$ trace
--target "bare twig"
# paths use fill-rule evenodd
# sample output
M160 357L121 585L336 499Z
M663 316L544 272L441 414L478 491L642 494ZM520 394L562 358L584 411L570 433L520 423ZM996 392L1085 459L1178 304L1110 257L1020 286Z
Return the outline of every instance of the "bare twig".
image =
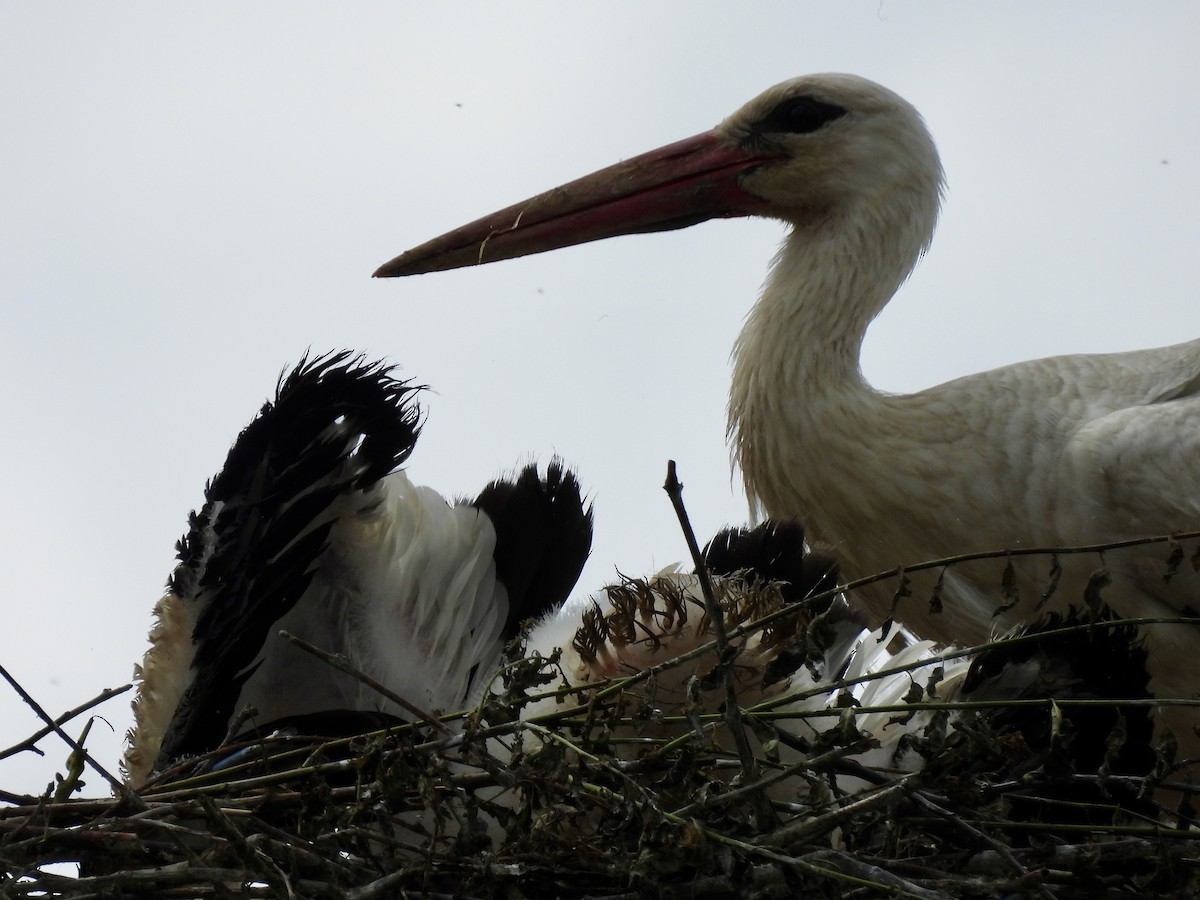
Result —
M27 692L23 688L4 667L0 664L0 677L7 681L23 700L38 716L55 733L96 772L109 783L118 795L137 806L141 805L140 799L119 780L112 775L79 744L65 732L56 720L52 719L35 699Z
M743 770L743 776L747 786L759 782L759 767L750 746L742 716L732 664L739 651L730 644L726 632L723 611L715 597L710 573L701 553L682 498L683 484L678 480L675 460L669 460L666 480L663 487L670 498L695 567L718 654L718 665L721 669L725 693L725 713L727 726L733 738ZM774 822L769 802L760 792L757 799L756 815L763 830L769 829Z
M107 688L95 697L59 716L54 720L54 724L62 726L84 712L88 711L112 698L120 695L132 689L133 684L126 684L116 688ZM53 733L55 729L51 726L47 725L24 740L4 750L0 750L0 761L22 752L31 751L40 755L43 753L34 745L46 736Z

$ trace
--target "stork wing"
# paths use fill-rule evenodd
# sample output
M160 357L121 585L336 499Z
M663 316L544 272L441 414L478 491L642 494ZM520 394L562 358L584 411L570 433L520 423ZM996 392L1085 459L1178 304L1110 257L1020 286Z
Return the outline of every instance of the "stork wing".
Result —
M1176 346L1089 358L1090 414L1064 446L1062 484L1082 492L1078 509L1084 509L1091 522L1064 523L1064 533L1077 533L1088 542L1095 538L1131 538L1200 529L1200 341Z
M156 767L182 755L203 752L218 744L229 725L243 683L252 674L270 630L298 601L310 583L314 563L323 551L333 522L328 508L339 495L374 484L409 456L419 433L420 413L412 399L418 388L392 378L390 369L341 352L303 361L277 385L276 396L239 435L220 473L209 484L203 509L191 516L189 533L178 544L180 562L167 587L190 610L193 621L191 675L163 734Z

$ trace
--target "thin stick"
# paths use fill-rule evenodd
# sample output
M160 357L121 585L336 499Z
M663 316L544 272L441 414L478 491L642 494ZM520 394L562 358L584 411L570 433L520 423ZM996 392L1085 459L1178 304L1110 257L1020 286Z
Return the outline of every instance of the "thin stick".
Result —
M899 783L906 788L909 798L917 804L933 814L951 822L975 839L997 853L999 858L1010 866L1016 875L1023 880L1029 877L1029 872L1013 853L1011 849L996 839L973 826L954 813L936 803L914 787L910 779L904 779ZM1034 884L1030 885L1040 896L1051 897L1050 893L1044 885Z
M114 697L124 693L132 688L133 684L126 684L117 688L107 688L100 694L71 710L62 714L55 720L55 724L60 726L65 724L81 714L101 704ZM13 756L21 752L31 751L41 756L45 754L35 746L36 742L55 731L52 727L46 726L21 742L0 752L0 760Z
M727 727L733 736L747 785L756 783L760 776L758 764L748 740L737 695L732 663L740 651L731 647L726 633L723 612L715 597L710 574L701 553L682 498L683 484L678 480L675 460L669 460L666 480L663 487L670 498L694 564L712 629L725 689L725 715ZM770 803L759 793L756 804L756 813L760 828L765 831L773 824Z
M62 728L13 677L1 664L0 674L21 697L47 725L55 733L96 772L110 784L115 792L124 799L133 803L139 808L145 808L139 797L112 775L86 751L86 749L69 736Z

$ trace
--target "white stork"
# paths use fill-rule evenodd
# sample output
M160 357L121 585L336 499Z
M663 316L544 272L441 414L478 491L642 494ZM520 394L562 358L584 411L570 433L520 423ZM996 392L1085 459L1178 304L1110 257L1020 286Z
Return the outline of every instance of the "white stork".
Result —
M397 257L375 273L383 277L435 271L509 258L616 235L685 227L713 217L757 215L781 219L792 226L734 348L728 431L752 506L772 517L800 517L816 537L835 546L848 575L856 577L968 552L1096 544L1200 529L1200 341L1129 353L1040 359L972 375L910 395L881 393L866 382L859 368L860 347L868 326L911 272L932 238L939 210L943 173L934 143L917 111L897 94L858 76L822 73L783 82L756 97L712 130L628 160L469 224ZM929 601L937 571L917 579L895 614L920 636L975 644L993 629L1029 620L1047 584L1051 563L1044 557L1014 557L1011 582L1021 601L1001 610L1002 561L958 565L944 572L943 607ZM1165 548L1153 545L1095 555L1058 557L1063 573L1045 608L1060 611L1082 600L1092 571L1105 564L1114 581L1103 597L1123 616L1189 617L1197 607L1200 579L1188 565L1168 583ZM1172 624L1148 627L1155 692L1162 697L1196 698L1200 625ZM856 592L877 621L886 615L897 590L893 580ZM1178 736L1199 756L1194 711L1185 709L1174 722Z
M421 429L416 386L394 378L391 369L341 352L301 363L278 384L276 396L240 434L178 547L180 561L157 608L150 649L135 674L139 687L124 769L132 787L176 760L214 750L240 731L268 734L281 724L301 720L308 733L352 734L413 718L413 713L280 638L281 629L335 654L424 711L457 709L479 692L523 620L558 609L574 585L590 550L592 519L574 476L555 461L542 479L532 464L511 480L494 481L474 500L449 503L431 488L413 485L397 467L409 457Z

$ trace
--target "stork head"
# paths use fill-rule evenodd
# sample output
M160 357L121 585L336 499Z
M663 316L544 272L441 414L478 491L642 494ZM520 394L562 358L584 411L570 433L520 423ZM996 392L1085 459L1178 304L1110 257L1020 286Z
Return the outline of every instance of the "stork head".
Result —
M917 110L899 95L869 80L845 73L803 76L774 86L743 106L710 133L716 140L767 160L740 173L738 183L743 192L766 202L752 212L781 219L802 226L819 223L840 210L879 209L920 203L936 214L943 174L936 148Z
M428 242L391 260L376 271L377 278L415 274L486 263L619 235L682 228L711 218L758 215L782 219L802 230L851 217L858 223L885 220L876 233L894 233L898 225L914 237L918 250L927 244L936 220L942 174L936 149L918 112L898 95L868 80L853 75L825 74L796 78L764 91L712 130L621 162L485 217Z

